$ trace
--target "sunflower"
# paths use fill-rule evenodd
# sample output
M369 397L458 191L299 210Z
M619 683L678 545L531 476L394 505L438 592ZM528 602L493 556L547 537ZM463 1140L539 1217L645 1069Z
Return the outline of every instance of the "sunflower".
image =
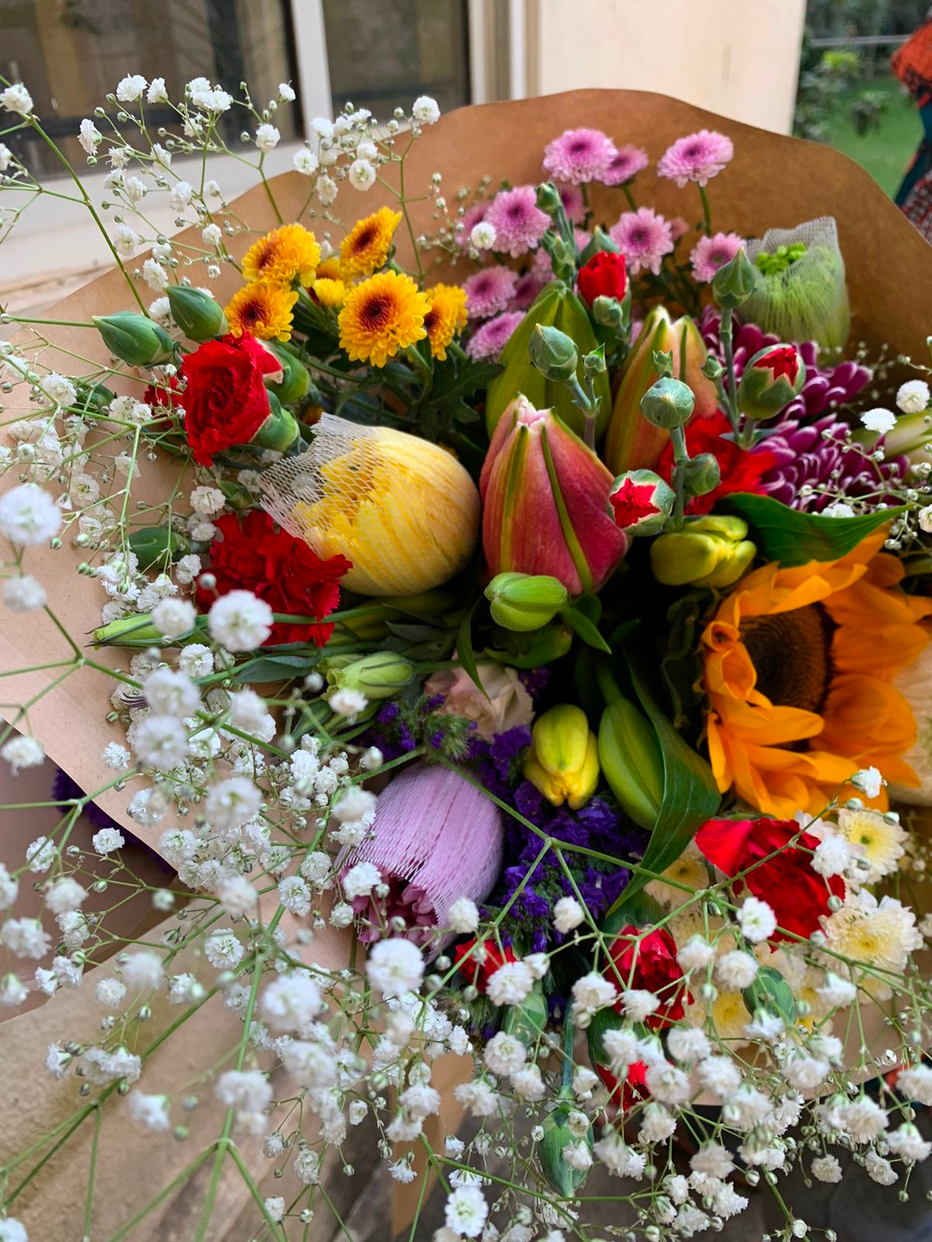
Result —
M915 775L902 758L916 739L916 726L906 700L891 684L896 673L923 652L930 634L918 621L932 611L932 602L907 595L898 587L904 572L895 557L878 552L886 535L881 531L864 539L849 555L832 562L812 562L785 570L772 563L751 573L723 600L701 637L705 686L710 705L707 723L710 759L719 790L733 789L743 800L764 813L788 820L800 809L817 814L857 770L875 765L888 780L915 785Z
M246 333L262 339L289 340L292 328L292 309L298 297L297 291L260 281L254 281L240 289L233 297L224 310L231 334L238 338Z
M397 351L425 338L427 334L424 323L429 307L427 299L410 277L390 271L372 276L366 281L350 290L339 316L340 344L351 360L368 361L375 367L382 367Z
M424 323L430 342L432 356L441 361L445 360L447 347L452 341L455 335L465 327L467 321L466 302L466 292L461 287L438 283L425 291L429 307Z
M298 277L302 285L308 285L314 278L321 252L314 234L300 225L294 224L284 226L265 235L248 250L243 260L243 273L248 281L260 281L281 285L289 285Z
M371 274L383 265L388 257L395 229L402 218L401 214L384 207L377 212L357 222L341 243L341 268L344 279Z
M338 309L343 305L346 295L346 287L343 280L318 276L311 285L311 291L321 305L329 308Z

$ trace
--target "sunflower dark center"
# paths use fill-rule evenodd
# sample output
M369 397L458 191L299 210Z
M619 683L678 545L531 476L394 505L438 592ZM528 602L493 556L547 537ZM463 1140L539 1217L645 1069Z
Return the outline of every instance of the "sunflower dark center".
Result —
M381 296L376 296L369 299L363 308L360 317L365 327L370 331L374 331L384 327L390 316L392 302L389 297Z
M834 624L820 604L814 604L782 613L746 618L741 622L740 634L757 674L756 688L776 706L788 706L819 713L823 707L832 676L831 641Z

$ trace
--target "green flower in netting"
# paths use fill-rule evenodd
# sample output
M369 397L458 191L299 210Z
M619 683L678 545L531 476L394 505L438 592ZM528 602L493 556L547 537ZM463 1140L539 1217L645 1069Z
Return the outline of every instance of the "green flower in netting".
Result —
M839 248L835 220L829 216L798 225L795 229L770 229L761 239L749 242L748 256L758 269L757 286L742 308L742 316L784 340L801 342L811 340L828 349L845 345L850 324L850 312L843 259Z

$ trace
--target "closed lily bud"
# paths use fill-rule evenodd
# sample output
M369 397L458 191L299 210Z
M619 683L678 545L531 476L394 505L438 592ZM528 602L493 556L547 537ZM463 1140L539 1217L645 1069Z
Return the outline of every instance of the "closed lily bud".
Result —
M476 546L480 516L479 495L467 471L448 451L419 437L384 427L365 427L326 413L316 426L312 447L264 472L260 483L264 506L287 531L304 539L322 559L340 552L353 562L342 583L349 589L367 595L390 596L415 594L442 585L466 567Z
M579 364L579 353L573 340L565 333L551 326L537 324L533 330L529 344L529 356L532 363L548 380L566 382L575 375Z
M553 411L536 409L523 395L513 402L497 426L479 478L483 504L483 545L488 566L493 575L508 571L556 577L573 596L599 590L621 561L627 548L627 538L605 510L613 478L594 452L579 439Z
M189 340L202 342L224 334L229 328L222 308L215 298L199 289L181 285L170 285L166 291L173 319Z
M599 772L598 742L595 735L589 728L585 713L577 705L563 704L552 708L539 717L533 726L531 748L524 765L524 776L556 807L566 802L573 811L581 808L593 795L598 784Z
M413 663L402 655L390 652L374 652L340 667L332 667L327 674L328 684L334 688L358 690L370 700L391 697L401 688L411 683L415 677L416 669Z
M653 829L659 817L664 787L664 771L662 754L655 729L635 704L620 696L606 707L601 718L598 739L598 749L601 768L607 782L623 811L642 828Z
M174 343L168 333L147 316L136 312L117 312L108 316L93 316L93 321L110 353L132 366L147 367L166 362L174 355Z
M792 345L782 344L768 347L757 352L745 366L737 389L737 400L739 408L746 417L756 420L774 418L800 391L806 379L806 367L796 347Z
M522 632L538 630L549 623L568 599L567 588L557 579L548 575L530 575L512 572L498 574L487 586L484 593L490 604L490 610L493 620L502 627L511 631Z
M731 260L718 269L713 278L712 285L713 296L718 306L723 309L735 309L743 305L754 291L757 279L757 271L742 246Z
M609 496L609 511L618 526L629 535L653 535L660 532L673 509L675 501L675 493L668 483L651 470L643 469L625 472L614 481Z
M710 417L717 411L717 396L714 383L702 372L707 358L707 351L696 324L686 315L674 323L665 307L656 305L649 313L627 360L615 399L602 456L615 476L638 468L655 468L669 439L668 430L647 421L640 410L641 399L658 378L653 353L670 353L672 357L672 377L688 385L694 396L693 418Z
M655 382L646 392L639 403L642 415L654 426L668 430L681 427L691 418L695 404L695 398L690 388L684 383L671 377L665 377Z
M651 545L651 566L655 578L664 585L679 586L688 584L701 587L726 587L736 582L750 565L756 553L756 545L747 539L748 525L741 517L721 515L688 519L681 530L660 535Z

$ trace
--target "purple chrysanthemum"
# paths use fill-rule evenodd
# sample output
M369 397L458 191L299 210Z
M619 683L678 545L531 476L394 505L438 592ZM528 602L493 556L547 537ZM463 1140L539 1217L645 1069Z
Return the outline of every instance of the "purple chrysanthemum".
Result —
M537 206L535 186L526 185L499 192L489 207L484 219L496 229L495 249L509 254L513 257L519 257L537 246L550 224L550 217Z
M587 212L582 191L576 186L565 182L557 187L559 191L564 210L568 219L575 225L580 225L584 223Z
M541 281L533 271L529 271L520 277L516 284L513 297L508 307L508 311L526 311L533 303L543 287L545 282Z
M569 182L575 185L601 178L608 169L617 153L614 143L602 131L584 128L566 131L547 145L543 165L544 169L559 180Z
M485 219L490 205L487 201L482 201L474 204L466 209L459 222L464 227L454 233L454 241L461 246L466 246L469 242L471 232L474 227Z
M608 167L599 179L607 186L620 186L632 180L639 172L644 170L649 164L649 157L646 150L631 144L627 144L617 148L616 153Z
M513 311L501 314L483 324L470 339L466 347L467 354L475 360L486 359L497 361L506 344L525 315L524 311Z
M703 129L693 134L677 140L667 150L658 162L657 175L673 180L682 188L690 181L704 187L710 178L718 174L733 157L734 149L731 139L720 133Z
M732 260L740 249L747 244L744 239L735 233L724 233L720 232L710 237L705 236L699 240L689 255L695 279L701 283L710 282L719 268Z
M616 224L610 229L610 236L625 256L629 272L633 275L645 268L658 275L663 256L673 250L674 246L670 224L652 209L642 206L637 211L623 213Z
M504 265L495 265L481 269L464 282L463 287L467 295L467 311L470 319L483 319L488 318L504 310L513 296L517 280L516 272Z

